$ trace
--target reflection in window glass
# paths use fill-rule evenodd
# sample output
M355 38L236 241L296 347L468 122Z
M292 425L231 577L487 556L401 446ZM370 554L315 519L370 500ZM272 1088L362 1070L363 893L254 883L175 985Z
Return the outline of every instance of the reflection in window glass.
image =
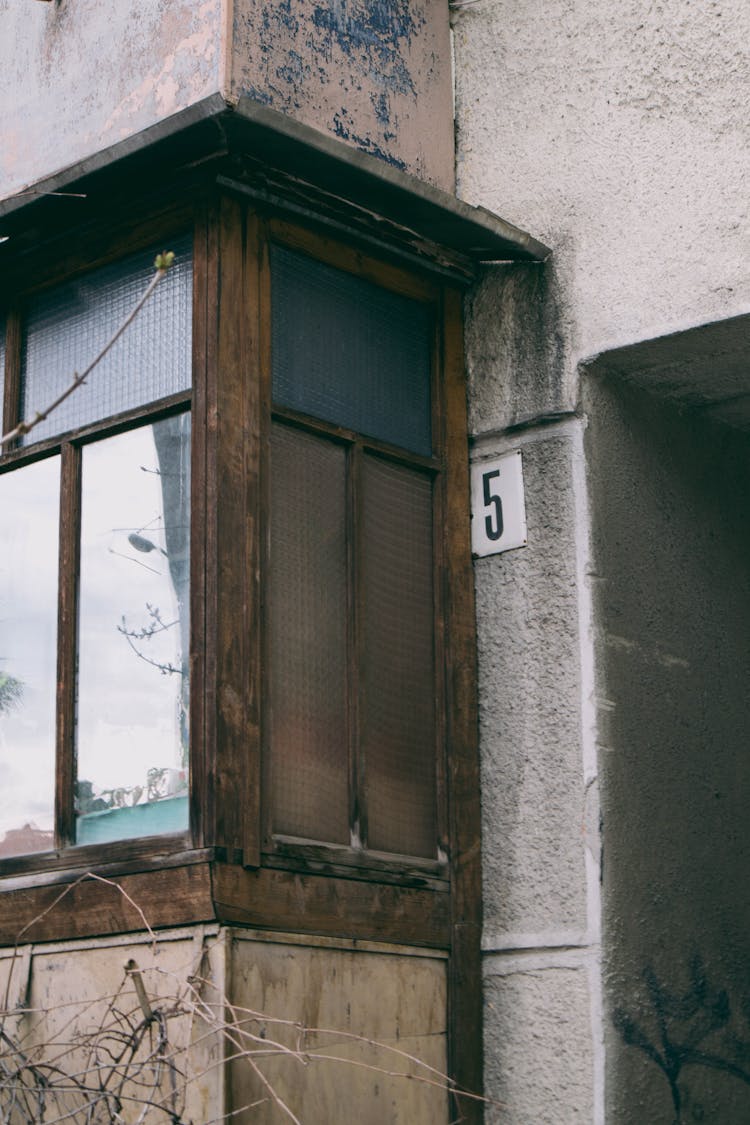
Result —
M0 857L51 849L53 845L54 792L58 532L59 492L59 458L52 458L0 476L0 508L3 524L3 544L0 556Z
M186 830L188 825L189 514L190 416L181 414L87 446L83 449L76 797L78 843L86 843Z
M191 321L192 291L191 238L182 238L169 242L177 257L174 264L129 328L114 345L85 383L27 437L25 444L68 431L191 387ZM74 372L84 370L128 315L153 277L154 247L79 277L35 297L27 308L22 361L22 418L48 406L70 383Z

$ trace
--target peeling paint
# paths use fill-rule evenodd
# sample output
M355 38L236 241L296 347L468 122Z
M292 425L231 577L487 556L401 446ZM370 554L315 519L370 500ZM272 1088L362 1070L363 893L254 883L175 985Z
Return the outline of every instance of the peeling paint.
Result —
M373 0L317 0L312 5L299 0L237 0L234 11L233 90L291 115L397 167L413 173L451 190L453 183L453 153L449 30L446 6L439 0Z

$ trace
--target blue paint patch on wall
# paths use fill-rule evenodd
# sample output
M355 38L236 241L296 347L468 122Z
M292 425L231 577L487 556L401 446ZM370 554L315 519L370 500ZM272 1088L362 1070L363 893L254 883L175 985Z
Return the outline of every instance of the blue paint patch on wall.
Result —
M403 171L407 170L406 162L383 149L371 137L362 137L352 130L351 125L344 119L348 116L344 110L343 114L335 113L333 121L335 135L362 150L377 157L390 165Z
M370 77L376 77L385 88L400 94L415 94L415 87L403 55L404 49L409 47L414 36L425 23L424 16L415 16L410 0L370 0L363 3L346 0L329 0L329 3L318 3L312 11L311 19L314 26L329 38L329 48L335 43L346 56L353 59L355 55L370 57Z
M419 42L427 25L423 0L249 0L247 9L235 8L235 40L245 45L246 56L237 73L239 89L257 101L295 116L300 112L323 129L398 168L408 168L407 162L389 150L399 150L400 117L416 104L420 75L411 69L421 64L423 49Z

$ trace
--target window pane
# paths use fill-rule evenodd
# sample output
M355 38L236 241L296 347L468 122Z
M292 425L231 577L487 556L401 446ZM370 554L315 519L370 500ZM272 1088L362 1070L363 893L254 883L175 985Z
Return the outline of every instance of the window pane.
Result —
M187 785L188 756L190 415L181 414L83 448L79 631L77 841L83 843L186 830L188 823Z
M277 424L272 435L270 623L271 742L273 829L279 833L348 844L347 630L346 611L345 453L341 447Z
M59 494L59 458L52 458L0 476L0 511L2 515L2 550L0 554L0 857L46 850L53 847L56 661Z
M422 454L431 454L430 379L431 332L429 311L423 304L276 245L271 250L273 394L277 403Z
M436 852L435 801L435 682L434 665L431 482L422 474L367 456L364 463L364 531L363 535L364 641L362 724L369 848L411 855L434 856Z
M24 439L26 444L85 425L191 387L191 314L192 292L191 238L182 237L170 243L178 258L137 317L81 387ZM83 370L96 356L141 297L153 275L153 258L160 248L146 250L61 285L32 299L27 311L22 362L22 416L26 419L46 407L69 385L75 372Z

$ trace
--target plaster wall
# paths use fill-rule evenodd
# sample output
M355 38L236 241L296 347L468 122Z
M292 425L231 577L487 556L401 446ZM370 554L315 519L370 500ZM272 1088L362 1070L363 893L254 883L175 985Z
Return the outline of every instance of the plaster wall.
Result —
M218 92L230 105L244 94L450 191L454 183L450 39L447 0L367 0L261 0L134 0L103 5L92 0L0 0L0 116L3 122L0 149L0 199L127 138Z
M591 693L590 614L583 574L588 562L587 551L582 422L571 417L513 433L487 432L474 437L473 458L477 463L516 448L522 453L528 546L475 562L479 665L479 704L482 765L485 1021L485 1091L498 1105L489 1118L508 1125L534 1125L572 1121L602 1122L603 1063L599 961L599 818L595 750L586 706Z
M454 161L450 40L447 0L234 0L231 96L248 95L308 125L331 133L336 137L448 191L454 188Z
M50 3L0 0L0 115L3 141L0 145L0 198L15 194L18 190L140 131L219 90L222 44L222 0L134 0L128 3L101 4L93 0L54 0Z
M746 112L750 81L745 44L750 36L750 10L743 0L649 4L636 0L604 5L596 0L528 0L477 0L467 5L457 0L453 14L456 60L457 186L461 197L494 210L551 246L555 254L549 293L556 301L567 358L555 393L573 407L577 399L577 360L614 346L746 311L750 300L750 232L747 183L750 172L750 120ZM534 385L541 376L519 357L515 380ZM491 284L508 300L502 273ZM505 408L501 417L513 422L512 410Z
M591 476L600 755L605 854L603 887L609 1072L607 1122L664 1125L691 1121L738 1125L750 1120L750 975L748 966L750 830L747 815L750 769L747 751L747 685L750 674L750 535L746 511L750 487L750 434L710 420L701 408L659 399L611 375L586 379L585 404L590 420L587 443L592 464L609 467Z
M697 693L702 671L722 651L715 716L724 780L738 769L741 688L730 672L741 645L730 611L728 559L711 568L708 539L686 580L695 606L703 605L704 587L726 585L696 613L704 625L714 613L710 642L687 630L695 656L691 689L652 679L642 657L639 683L615 701L618 736L596 734L611 718L606 702L625 677L602 638L602 629L672 654L671 639L652 637L661 594L683 581L683 559L670 554L677 536L688 537L686 495L659 499L659 482L648 486L651 514L644 528L637 523L646 461L632 434L642 419L609 418L583 450L583 435L606 405L592 395L582 410L580 362L621 345L747 312L750 295L748 208L750 71L746 57L750 12L741 1L600 4L597 0L454 0L458 195L498 212L553 247L553 257L542 266L488 268L467 302L467 349L474 452L546 442L557 426L578 427L578 453L570 452L569 499L561 496L555 458L536 480L528 455L529 547L477 563L486 896L487 1062L489 1093L503 1090L511 1120L672 1122L677 1116L662 1072L643 1078L644 1053L624 1044L611 1019L630 989L637 1014L649 1019L649 991L630 941L643 953L652 941L658 960L672 963L672 995L684 996L696 988L693 949L718 949L717 924L733 935L747 917L731 889L746 847L734 805L721 832L735 836L729 869L708 892L720 853L701 829L714 824L698 742L715 747ZM566 1026L556 1019L564 986L547 959L567 952L545 944L559 926L584 952L591 1010L565 1003ZM631 590L634 636L610 625L599 582L600 558L590 556L591 523L600 537L606 525L609 569ZM493 982L517 954L504 946L504 926L541 962L527 990L545 999L525 1008ZM654 877L661 848L675 897L683 875L723 919L703 926L684 901L673 914ZM677 792L676 841L668 840L674 805L665 774L650 786L657 729L673 767L682 767L681 741L695 746ZM581 1082L574 1105L555 1115L553 1092L542 1096L540 1074L553 1074L561 1090L570 1039L582 1045L573 1062ZM706 1068L693 1119L744 1121L736 1092L712 1096ZM606 976L599 976L599 879L597 781L607 786L604 838ZM732 407L706 341L700 395L710 403L714 387L725 418ZM747 995L739 975L720 958L710 982L714 998L731 980L738 996ZM662 576L650 586L637 582L640 542ZM625 759L638 760L637 796L627 799L622 772ZM712 463L720 479L747 498L746 477L728 478L729 462ZM605 1111L602 1036L606 1028L609 1092ZM745 621L744 579L734 591L735 612ZM637 484L616 466L625 449L628 466L638 464ZM618 480L619 504L601 491L613 473ZM585 899L589 928L569 926ZM672 426L657 446L668 463ZM577 527L574 536L563 531L566 505ZM628 649L616 659L640 660L640 649ZM701 451L709 438L706 430L693 435ZM583 824L578 864L573 840ZM694 370L677 375L689 388ZM549 922L534 939L538 916ZM737 554L737 531L726 550ZM595 678L603 701L595 707ZM739 1020L742 1001L730 1001Z

